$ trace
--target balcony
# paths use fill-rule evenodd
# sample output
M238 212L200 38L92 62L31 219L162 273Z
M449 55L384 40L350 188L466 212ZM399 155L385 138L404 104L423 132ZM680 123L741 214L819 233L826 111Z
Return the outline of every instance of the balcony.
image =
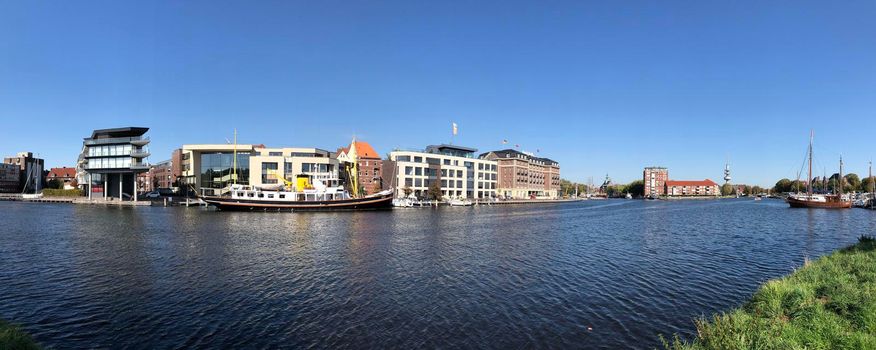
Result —
M152 154L148 151L144 150L138 150L140 151L135 150L131 152L130 156L134 158L144 158L149 156Z
M147 137L120 137L116 138L92 139L85 140L84 143L87 146L101 145L114 144L131 144L141 146L148 144L151 140Z

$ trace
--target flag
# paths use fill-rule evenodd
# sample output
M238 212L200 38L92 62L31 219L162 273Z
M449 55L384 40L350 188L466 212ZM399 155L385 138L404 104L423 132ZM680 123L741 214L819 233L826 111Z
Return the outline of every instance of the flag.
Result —
M519 144L515 144L515 148L519 148Z
M506 144L509 142L505 139L503 139L502 144Z
M458 134L458 127L456 123L454 121L452 124L452 133L454 136Z
M540 149L538 149L537 148L536 153L540 153Z

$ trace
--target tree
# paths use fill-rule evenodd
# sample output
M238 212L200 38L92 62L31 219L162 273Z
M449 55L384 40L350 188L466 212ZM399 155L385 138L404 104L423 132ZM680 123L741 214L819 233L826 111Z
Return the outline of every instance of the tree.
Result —
M849 192L856 191L860 190L861 181L858 175L854 173L850 173L844 176L845 184L843 188L845 192Z
M636 197L640 197L644 196L644 184L643 180L636 180L627 185L627 192L631 194L632 196Z
M773 192L780 193L792 192L792 181L786 178L783 178L777 182L773 188Z
M427 195L429 199L436 200L440 200L443 196L440 185L440 183L436 180L437 181L432 181L428 188Z
M411 194L413 190L409 187L405 186L407 187L402 188L403 193L406 198Z
M720 189L721 191L721 195L724 196L729 196L733 194L734 192L734 186L731 185L727 183L723 184Z
M873 192L874 190L873 186L876 181L876 177L868 177L863 179L860 186L860 190L863 192Z
M56 179L52 179L47 182L46 187L52 189L62 189L63 187L63 182L60 180Z

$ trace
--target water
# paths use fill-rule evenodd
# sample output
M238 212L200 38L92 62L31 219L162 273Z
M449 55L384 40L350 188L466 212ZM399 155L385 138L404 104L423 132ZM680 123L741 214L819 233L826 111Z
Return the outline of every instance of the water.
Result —
M350 213L215 213L195 208L116 208L0 202L0 318L22 324L42 344L59 348L438 348L652 348L659 345L658 334L691 336L694 318L738 306L764 281L790 272L802 262L855 242L859 235L876 232L876 212L857 209L844 211L790 209L780 201L729 200L676 202L611 200L549 205L421 209Z

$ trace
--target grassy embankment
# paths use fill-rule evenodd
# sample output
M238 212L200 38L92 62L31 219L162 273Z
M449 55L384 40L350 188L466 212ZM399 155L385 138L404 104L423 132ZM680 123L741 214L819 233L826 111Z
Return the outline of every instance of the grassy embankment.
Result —
M42 189L42 195L50 197L78 197L83 195L81 190L77 189L68 189L70 190L62 189Z
M747 303L740 308L714 316L711 320L701 319L696 321L697 337L691 342L681 341L677 336L671 341L664 340L664 348L677 350L712 349L876 349L876 240L872 237L861 237L858 243L807 264L788 276L768 282L759 289Z
M40 349L40 348L29 335L16 326L10 324L0 319L0 349L17 350L21 350Z

